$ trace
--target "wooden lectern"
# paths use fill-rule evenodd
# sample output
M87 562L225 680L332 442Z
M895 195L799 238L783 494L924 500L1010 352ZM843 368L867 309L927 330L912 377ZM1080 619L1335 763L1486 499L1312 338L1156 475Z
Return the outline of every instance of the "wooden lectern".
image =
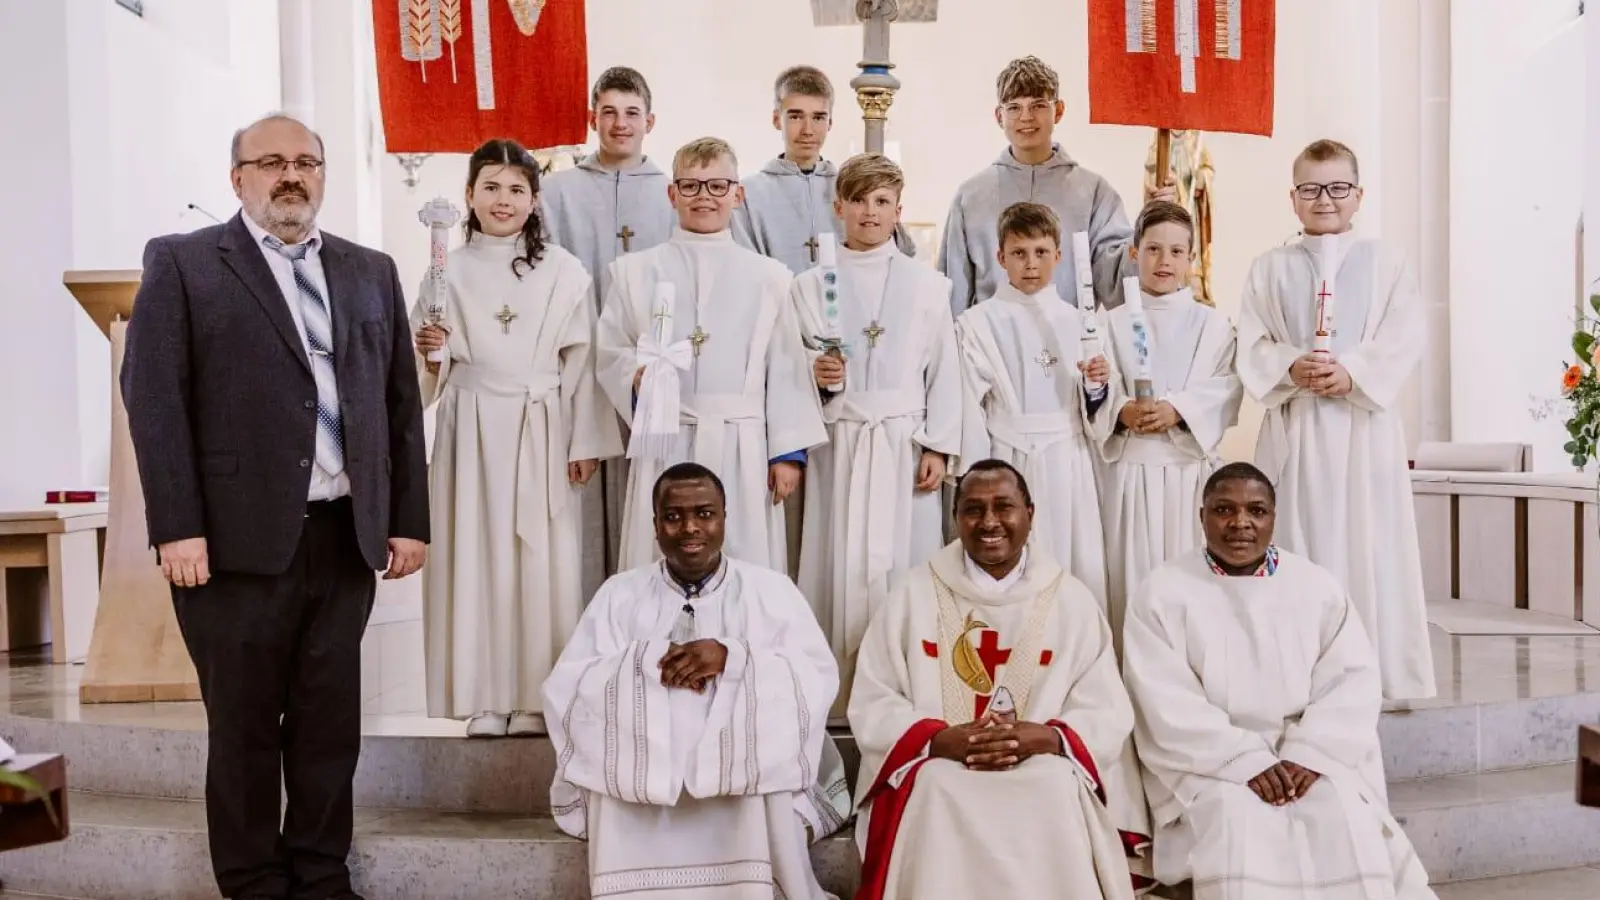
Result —
M93 703L200 700L197 677L179 632L169 588L149 542L143 497L118 376L125 350L127 324L141 276L138 270L67 272L63 282L111 342L112 387L109 506L100 599L80 688L80 703Z

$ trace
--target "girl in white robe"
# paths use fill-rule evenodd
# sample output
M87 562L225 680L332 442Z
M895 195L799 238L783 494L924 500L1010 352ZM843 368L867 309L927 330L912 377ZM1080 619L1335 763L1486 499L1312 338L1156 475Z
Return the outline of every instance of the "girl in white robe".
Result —
M1101 506L1107 544L1108 618L1119 653L1126 600L1143 578L1166 561L1204 543L1198 514L1204 483L1216 466L1218 447L1226 430L1235 424L1243 393L1234 366L1236 340L1233 326L1222 313L1195 301L1189 285L1193 226L1188 212L1176 204L1156 200L1141 213L1130 255L1139 265L1139 299L1109 311L1105 318L1109 340L1127 396L1120 408L1108 410L1116 425L1101 447L1107 469L1101 484ZM1153 397L1143 402L1134 399L1141 351L1145 356ZM1144 329L1142 352L1136 344L1134 323L1136 316Z
M616 424L596 383L591 350L596 317L590 276L571 253L541 240L541 224L535 210L539 171L531 154L510 140L483 144L470 160L465 244L449 255L443 322L429 323L427 291L414 313L424 402L439 405L429 481L433 540L423 586L428 715L469 720L469 736L543 734L540 689L582 613L579 494L601 459L622 452ZM443 343L444 361L428 362L428 351Z

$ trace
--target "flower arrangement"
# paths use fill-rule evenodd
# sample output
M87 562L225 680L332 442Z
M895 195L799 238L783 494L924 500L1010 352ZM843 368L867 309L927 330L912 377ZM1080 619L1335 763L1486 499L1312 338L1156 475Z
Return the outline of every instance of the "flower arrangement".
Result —
M1596 446L1600 433L1600 353L1600 320L1586 312L1580 314L1571 338L1571 346L1576 356L1576 362L1565 363L1561 379L1561 395L1568 405L1569 416L1564 422L1570 439L1562 446L1575 467L1581 469L1596 456ZM1600 315L1600 294L1590 295L1589 304L1595 314Z

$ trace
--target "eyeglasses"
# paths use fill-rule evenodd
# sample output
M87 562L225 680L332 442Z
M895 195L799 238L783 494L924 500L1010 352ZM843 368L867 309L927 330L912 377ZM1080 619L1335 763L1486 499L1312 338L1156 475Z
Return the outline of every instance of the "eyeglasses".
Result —
M276 156L268 156L250 160L240 160L235 164L240 167L254 165L265 173L273 175L280 175L290 168L307 175L316 175L321 171L325 164L323 160L307 157L302 157L291 160Z
M1308 182L1295 185L1296 196L1303 201L1313 202L1319 199L1324 191L1331 199L1338 200L1347 199L1358 186L1349 182L1336 182L1325 184Z
M677 190L683 197L697 197L703 188L710 197L722 197L727 195L734 185L738 183L737 180L721 178L707 179L695 179L681 178L674 181Z

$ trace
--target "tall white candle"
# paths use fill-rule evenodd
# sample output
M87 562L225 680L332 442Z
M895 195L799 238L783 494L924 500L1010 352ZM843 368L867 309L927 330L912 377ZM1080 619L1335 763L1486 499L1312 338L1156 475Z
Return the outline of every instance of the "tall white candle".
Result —
M1316 324L1313 340L1313 353L1332 355L1331 342L1335 329L1335 286L1339 260L1339 234L1328 234L1317 236L1307 236L1306 241L1312 252L1314 263L1314 301L1316 305Z
M1153 399L1154 395L1149 359L1150 345L1148 329L1142 305L1142 289L1137 275L1123 279L1124 304L1130 324L1133 353L1130 362L1134 385L1134 395L1136 400Z
M1072 237L1073 258L1077 282L1077 299L1081 320L1080 356L1085 363L1101 353L1097 324L1093 277L1088 232L1073 232Z
M823 282L823 313L825 334L821 336L830 342L828 352L840 355L841 327L840 293L838 283L838 252L836 235L830 231L817 234L819 264ZM832 393L842 392L844 385L842 383L827 386L826 390Z
M448 286L446 267L448 258L449 230L460 218L460 213L447 198L437 197L424 205L418 212L418 220L430 230L430 263L426 279L427 297L423 298L428 321L435 326L444 322L447 310ZM445 360L446 350L442 349L430 351L427 358L429 362L440 363Z

